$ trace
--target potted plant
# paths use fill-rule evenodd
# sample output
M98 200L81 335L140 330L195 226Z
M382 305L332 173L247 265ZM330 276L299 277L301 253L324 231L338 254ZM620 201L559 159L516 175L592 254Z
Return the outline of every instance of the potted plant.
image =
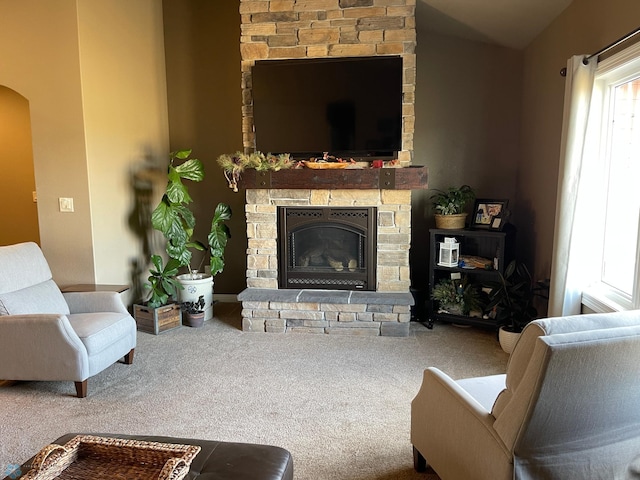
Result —
M163 234L167 242L166 251L170 259L177 260L179 268L185 266L189 272L176 277L182 287L177 291L180 302L198 301L200 295L204 295L205 305L205 320L212 318L213 288L213 277L224 270L224 251L231 234L225 222L231 218L232 213L230 207L224 203L219 203L214 210L206 243L192 238L196 222L194 215L188 206L192 201L185 181L201 182L204 177L204 167L201 161L190 157L192 150L181 150L171 153L168 167L166 191L158 205L152 213L152 226ZM191 265L194 251L202 252L202 259L196 268ZM209 259L210 273L204 273L200 270L208 253Z
M204 295L200 295L196 301L185 301L181 303L181 308L183 315L183 324L192 327L202 327L204 323L205 311L204 312L205 302Z
M467 215L464 211L467 204L475 198L475 194L469 185L463 185L460 187L450 187L446 190L435 190L437 193L431 196L436 213L435 215L436 227L444 229L457 229L464 228Z
M534 285L531 274L524 263L513 260L507 266L503 274L498 272L499 280L487 285L490 289L487 310L492 312L499 326L499 340L504 351L510 353L524 327L537 317L537 310L533 304L535 293Z
M164 331L179 327L182 323L180 306L170 300L175 297L177 292L181 287L175 277L180 265L178 260L170 258L164 266L163 258L159 255L151 255L151 261L154 268L150 268L147 286L150 290L150 297L146 304L134 304L134 316L138 329L150 333L158 334Z
M480 297L477 289L472 285L466 282L466 279L461 281L457 281L445 278L440 280L433 289L431 295L434 300L438 301L439 307L439 311L446 313L460 315L469 315L471 311L481 309Z

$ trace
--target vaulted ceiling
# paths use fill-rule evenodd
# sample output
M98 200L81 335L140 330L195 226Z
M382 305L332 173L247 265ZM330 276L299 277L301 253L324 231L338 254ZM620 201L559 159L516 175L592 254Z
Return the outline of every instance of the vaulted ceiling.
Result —
M417 17L418 25L432 31L478 41L493 43L516 49L523 49L555 19L573 0L418 0L417 9Z

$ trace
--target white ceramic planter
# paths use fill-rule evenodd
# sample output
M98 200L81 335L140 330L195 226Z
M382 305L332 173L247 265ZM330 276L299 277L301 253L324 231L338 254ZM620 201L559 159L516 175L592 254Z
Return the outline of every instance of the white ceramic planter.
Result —
M499 342L502 348L506 353L511 354L520 335L520 333L516 333L505 330L504 327L499 327Z
M181 283L184 288L180 290L178 295L180 303L187 301L192 302L196 302L201 295L204 296L205 304L205 313L204 320L207 321L213 318L213 277L209 274L196 273L192 275L190 273L179 275L175 278Z

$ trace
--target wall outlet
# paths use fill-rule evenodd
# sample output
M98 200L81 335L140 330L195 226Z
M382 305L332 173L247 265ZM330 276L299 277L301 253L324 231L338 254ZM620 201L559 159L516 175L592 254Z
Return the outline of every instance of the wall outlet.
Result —
M74 209L73 198L69 198L61 197L59 199L59 208L60 212L74 212Z

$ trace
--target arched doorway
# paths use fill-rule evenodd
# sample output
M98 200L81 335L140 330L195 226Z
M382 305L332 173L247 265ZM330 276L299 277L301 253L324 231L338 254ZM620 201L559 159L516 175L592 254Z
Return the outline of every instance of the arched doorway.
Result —
M40 242L36 196L29 103L27 99L10 88L0 85L0 173L0 226L0 245L6 245L28 241Z

